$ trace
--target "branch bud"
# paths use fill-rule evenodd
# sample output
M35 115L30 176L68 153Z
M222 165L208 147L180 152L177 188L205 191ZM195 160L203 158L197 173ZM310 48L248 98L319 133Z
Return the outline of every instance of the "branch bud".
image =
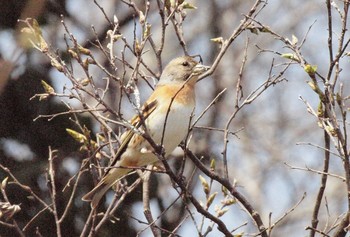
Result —
M217 194L217 192L215 192L211 194L207 200L207 202L206 207L209 208L213 202Z
M47 83L43 80L41 80L41 83L46 93L50 94L50 95L55 93L54 88Z
M6 179L5 177L1 183L1 187L0 185L1 190L5 190L7 185L8 179L8 177L6 177Z
M85 143L87 140L86 136L71 129L66 128L66 132L73 138L78 142L81 143Z
M54 58L51 58L51 65L56 68L59 72L63 72L64 70L64 69L63 65L58 62L59 61Z
M145 16L143 12L141 11L139 11L139 21L141 25L144 25L145 21Z
M204 192L207 196L208 195L210 191L209 189L209 185L208 183L203 176L199 175L199 178L203 187Z

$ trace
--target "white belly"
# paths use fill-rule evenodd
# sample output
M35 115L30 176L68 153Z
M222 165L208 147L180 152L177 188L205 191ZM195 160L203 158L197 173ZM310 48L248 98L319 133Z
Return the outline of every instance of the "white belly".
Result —
M167 156L174 150L185 137L187 135L190 124L191 115L194 109L194 106L185 106L173 103L170 110L167 119L165 112L163 116L151 116L147 122L147 127L150 134L154 141L159 145L163 141L163 145ZM164 137L162 140L164 127L165 126ZM152 120L152 122L148 121Z
M156 109L146 120L145 123L150 136L151 136L155 143L159 145L163 142L163 146L165 150L165 156L168 156L180 143L186 136L189 130L190 122L191 115L194 109L194 105L185 107L181 104L173 103L167 119L166 118L166 113L162 113L161 117ZM128 147L117 164L121 166L144 166L158 161L158 158L152 153L153 149L147 141L143 140L143 141L136 149L135 148ZM166 124L165 129L164 135L164 139L162 139L163 135L164 124Z

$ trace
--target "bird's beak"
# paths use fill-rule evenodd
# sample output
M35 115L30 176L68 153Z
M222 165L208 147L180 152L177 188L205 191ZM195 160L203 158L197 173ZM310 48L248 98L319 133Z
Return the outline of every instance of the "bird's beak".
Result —
M198 64L194 67L193 72L194 75L199 75L206 71L210 69L210 68L211 67L200 64Z

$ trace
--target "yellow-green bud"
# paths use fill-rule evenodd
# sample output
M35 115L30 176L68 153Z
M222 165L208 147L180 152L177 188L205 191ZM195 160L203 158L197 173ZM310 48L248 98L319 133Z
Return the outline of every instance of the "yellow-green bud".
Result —
M199 175L199 178L203 187L203 189L206 195L208 195L210 191L209 189L209 185L208 183L203 176Z
M213 202L217 194L217 192L215 192L211 194L207 200L207 205L206 203L207 208L209 208Z
M46 93L50 94L54 94L55 93L54 88L47 83L43 80L41 80L41 83Z
M77 141L80 143L85 143L83 142L87 141L86 135L85 137L84 135L73 130L68 128L66 128L67 133Z

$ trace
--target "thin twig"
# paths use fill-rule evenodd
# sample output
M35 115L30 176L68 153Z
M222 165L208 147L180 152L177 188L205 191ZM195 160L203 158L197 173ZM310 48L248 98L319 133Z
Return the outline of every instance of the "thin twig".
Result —
M56 202L56 195L57 195L56 191L55 176L55 172L53 164L54 154L57 151L51 150L51 147L49 147L49 159L48 157L49 164L49 168L48 172L49 176L49 181L51 185L51 192L50 192L52 203L53 209L53 213L55 221L56 226L57 236L60 237L62 236L61 231L61 227L58 215L58 212Z
M159 237L162 235L156 227L152 214L150 206L150 199L149 194L150 196L149 189L149 185L151 173L151 171L145 171L143 174L141 171L141 176L143 184L143 202L144 214L148 222L152 232L155 237ZM151 169L152 167L152 165L151 165L147 168Z

